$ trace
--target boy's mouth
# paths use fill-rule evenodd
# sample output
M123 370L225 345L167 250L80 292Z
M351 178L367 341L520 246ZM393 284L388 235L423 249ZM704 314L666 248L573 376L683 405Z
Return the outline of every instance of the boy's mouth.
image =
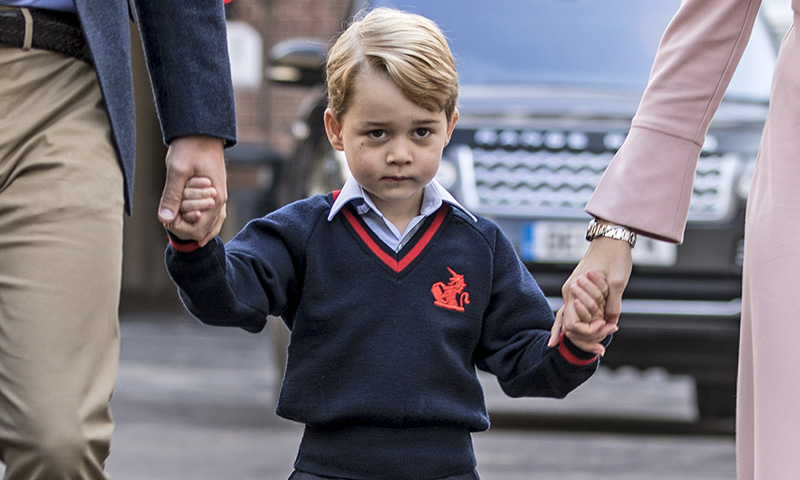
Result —
M404 176L387 176L383 177L383 180L394 183L398 183L410 180L410 177Z

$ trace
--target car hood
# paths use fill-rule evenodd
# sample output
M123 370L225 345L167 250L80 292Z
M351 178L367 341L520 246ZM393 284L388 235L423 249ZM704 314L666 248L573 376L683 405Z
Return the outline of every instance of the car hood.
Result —
M565 125L574 127L578 124L587 127L595 126L604 130L628 128L641 99L641 91L555 86L469 86L462 86L459 99L459 127L466 128L491 125L496 128L544 127L549 128ZM714 119L714 126L748 123L763 123L766 117L767 102L738 101L727 97L722 103Z

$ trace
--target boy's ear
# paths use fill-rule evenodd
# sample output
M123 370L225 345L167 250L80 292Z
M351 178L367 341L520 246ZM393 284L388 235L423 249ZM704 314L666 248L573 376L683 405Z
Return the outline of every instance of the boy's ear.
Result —
M324 113L324 123L327 136L331 145L335 150L342 151L344 150L341 125L335 114L331 108L327 108Z
M452 115L449 123L447 129L447 139L445 143L445 145L449 144L452 133L459 117L459 114L457 109L455 109Z

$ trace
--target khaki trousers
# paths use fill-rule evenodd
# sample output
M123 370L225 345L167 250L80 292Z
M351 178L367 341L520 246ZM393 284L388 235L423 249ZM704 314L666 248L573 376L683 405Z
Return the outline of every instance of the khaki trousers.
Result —
M123 205L123 181L110 134L109 122L94 70L88 63L43 50L27 50L0 45L0 458L6 465L6 480L103 479L113 425L108 406L116 378L119 349L118 308L121 272Z

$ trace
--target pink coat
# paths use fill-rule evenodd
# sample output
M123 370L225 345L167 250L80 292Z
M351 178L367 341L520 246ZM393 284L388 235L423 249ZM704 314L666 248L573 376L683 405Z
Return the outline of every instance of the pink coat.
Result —
M747 208L745 239L743 302L737 405L737 464L739 480L800 480L800 317L794 307L800 288L800 111L800 37L792 26L782 44L774 76L770 108ZM666 32L655 61L650 83L632 125L631 134L612 162L586 208L592 215L634 228L645 234L675 242L683 240L696 164L707 129L748 40L761 1L755 0L686 0ZM791 0L797 24L800 0Z

